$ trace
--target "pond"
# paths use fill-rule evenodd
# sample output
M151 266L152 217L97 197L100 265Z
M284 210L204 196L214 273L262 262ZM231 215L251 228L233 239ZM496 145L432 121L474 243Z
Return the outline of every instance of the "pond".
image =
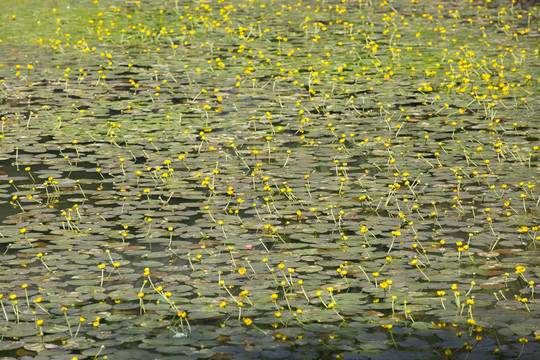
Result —
M6 359L249 359L297 358L302 359L533 358L540 349L539 256L540 13L533 1L329 1L264 1L4 0L0 31L0 356Z

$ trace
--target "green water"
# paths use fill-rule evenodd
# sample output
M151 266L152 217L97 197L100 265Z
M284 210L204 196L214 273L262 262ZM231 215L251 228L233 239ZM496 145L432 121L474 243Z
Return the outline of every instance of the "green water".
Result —
M4 1L0 22L0 200L0 301L0 356L45 359L259 358L346 359L411 358L532 359L540 347L538 292L539 138L539 8L503 1L400 1L211 1Z

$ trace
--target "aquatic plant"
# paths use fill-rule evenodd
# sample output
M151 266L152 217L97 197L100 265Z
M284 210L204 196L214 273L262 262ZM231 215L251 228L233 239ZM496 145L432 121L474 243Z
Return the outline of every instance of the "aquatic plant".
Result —
M172 354L194 358L256 357L355 358L400 355L423 358L532 357L538 350L537 256L538 232L538 138L538 7L491 1L377 1L305 2L224 0L219 2L98 1L44 3L5 1L0 34L0 196L3 200L0 230L1 355L79 358L150 358Z

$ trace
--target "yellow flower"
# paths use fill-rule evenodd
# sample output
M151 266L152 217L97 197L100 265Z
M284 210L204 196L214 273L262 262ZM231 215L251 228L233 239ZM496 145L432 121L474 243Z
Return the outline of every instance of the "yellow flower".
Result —
M248 318L245 318L243 319L246 325L249 326L252 324L252 319Z
M239 270L238 268L238 272L240 275L244 275L246 272L246 268L240 268Z

